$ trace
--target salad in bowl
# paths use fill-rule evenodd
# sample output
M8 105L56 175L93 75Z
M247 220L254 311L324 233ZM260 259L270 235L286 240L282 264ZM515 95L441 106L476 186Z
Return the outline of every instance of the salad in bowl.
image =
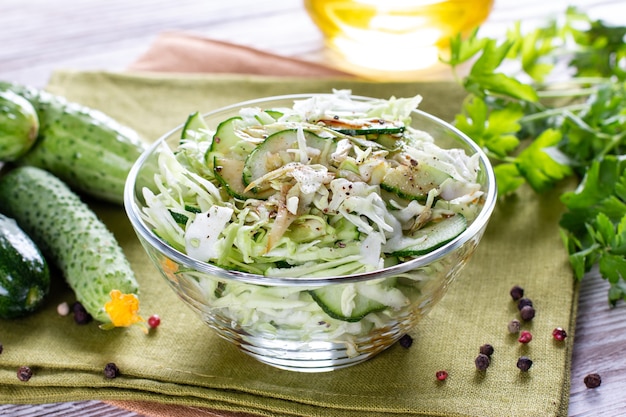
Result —
M238 104L205 114L192 113L184 123L158 140L136 163L128 178L125 195L126 210L140 241L171 287L206 323L245 352L272 366L299 371L326 371L360 363L387 348L405 334L432 308L475 250L494 207L497 194L493 172L486 155L468 138L443 121L416 109L422 97L376 99L353 96L350 91L337 90L332 93L271 97Z

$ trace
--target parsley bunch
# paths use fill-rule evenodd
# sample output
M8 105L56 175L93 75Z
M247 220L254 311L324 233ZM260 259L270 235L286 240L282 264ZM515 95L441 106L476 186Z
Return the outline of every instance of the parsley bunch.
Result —
M525 34L519 21L499 40L479 36L479 28L466 38L457 37L451 41L449 58L443 60L457 73L461 64L470 64L468 73L458 79L469 94L455 120L456 126L476 141L486 152L494 164L499 194L504 198L526 184L540 194L553 191L555 183L576 177L579 185L575 190L563 193L560 198L566 209L560 221L561 235L577 280L597 265L601 276L610 282L609 301L612 305L626 298L626 26L611 26L601 21L592 19L574 8L568 8L561 22L553 20ZM558 74L568 74L559 80Z

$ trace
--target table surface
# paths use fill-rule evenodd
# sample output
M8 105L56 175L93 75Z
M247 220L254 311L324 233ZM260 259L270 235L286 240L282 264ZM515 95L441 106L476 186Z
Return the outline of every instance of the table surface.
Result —
M1 0L0 8L0 79L44 87L52 71L57 69L104 70L122 71L146 50L159 33L170 30L181 30L286 56L322 63L325 57L322 37L310 20L299 0L231 0L227 1L161 0L84 0L80 1L58 0L51 2L47 0ZM592 272L583 279L580 286L577 322L575 331L569 416L626 416L626 324L624 303L610 309L607 299L608 283ZM535 0L496 0L493 12L483 29L491 34L503 33L512 22L521 19L525 22L544 22L548 14L562 12L569 5L579 6L593 17L608 20L624 18L626 8L622 0L572 0L568 2ZM23 416L97 416L130 417L138 415L97 401L36 405L0 405L0 415ZM594 390L586 389L583 377L592 371L602 375L602 386Z

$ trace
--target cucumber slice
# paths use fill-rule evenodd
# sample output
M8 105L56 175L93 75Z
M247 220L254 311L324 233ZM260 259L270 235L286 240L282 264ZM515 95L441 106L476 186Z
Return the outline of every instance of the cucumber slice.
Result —
M189 131L199 132L202 130L209 130L208 126L199 112L194 112L189 115L183 127L181 134L181 139L188 139L190 136Z
M321 239L325 238L328 232L326 223L320 217L314 216L302 216L290 224L288 229L284 234L284 236L289 238L293 242L300 243L313 241L317 239Z
M270 172L298 159L298 153L293 151L298 149L298 131L295 129L289 129L274 133L268 137L260 144L256 146L246 159L243 171L243 182L247 185L251 183L255 180ZM336 144L334 140L330 138L323 138L309 131L304 131L304 136L307 148L312 148L318 151L308 153L310 158L309 164L321 163L328 166L327 156L334 151Z
M411 257L423 255L432 251L442 246L451 241L465 231L467 227L467 220L462 214L456 214L455 215L431 222L419 229L410 236L412 243L401 249L395 250L391 255L399 257Z
M392 122L377 118L373 119L353 119L355 120L336 118L338 119L322 120L319 121L334 131L352 136L378 134L399 134L405 131L405 126L396 122Z
M248 154L254 149L255 145L245 140L243 136L238 133L244 125L242 117L234 116L224 121L219 124L212 139L211 145L206 154L205 158L210 167L215 157L225 157L231 159L245 160Z
M345 291L356 291L355 284L350 283L346 284L329 286L309 291L309 293L323 311L331 317L340 320L350 322L356 322L362 319L368 314L385 309L385 305L381 303L356 292L353 299L354 305L350 313L346 314L342 311L342 301Z
M265 113L269 114L273 119L277 121L277 120L281 118L284 114L282 111L270 109L266 109L268 110L265 110Z
M390 168L385 175L380 185L382 189L394 193L400 197L405 199L422 201L426 199L429 191L436 188L447 179L450 178L450 175L438 169L426 164L421 163L414 166L401 165L396 167Z
M402 136L401 135L385 133L370 135L367 139L377 142L385 148L393 151L397 150L401 148L403 144Z
M357 241L359 240L360 234L358 227L344 217L343 216L339 218L339 220L332 225L335 229L336 235L338 241L347 241L345 242Z
M213 137L209 152L214 153L220 153L224 155L228 155L232 147L238 144L242 139L235 133L236 129L236 125L242 121L242 117L236 116L223 121L219 124Z
M270 189L263 191L256 189L245 191L246 184L244 184L242 176L242 171L244 167L244 160L215 157L213 161L214 173L216 178L224 187L230 195L238 199L245 200L250 198L259 199L267 199L274 191Z

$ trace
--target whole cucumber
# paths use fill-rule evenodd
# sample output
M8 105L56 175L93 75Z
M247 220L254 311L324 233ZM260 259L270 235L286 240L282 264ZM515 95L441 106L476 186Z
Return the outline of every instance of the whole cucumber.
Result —
M8 162L16 160L30 150L34 143L37 137L39 129L39 123L36 111L30 102L21 96L9 90L4 91L0 88L0 162Z
M0 89L10 90L28 100L36 110L39 121L39 138L30 151L16 162L21 165L36 166L52 173L77 191L88 194L100 199L119 204L123 204L123 192L127 174L135 161L147 146L133 129L122 125L111 117L99 111L68 101L64 98L39 89L14 83L0 82Z
M30 238L18 225L15 220L0 214L0 318L10 319L20 317L35 311L43 302L49 291L50 283L50 274L47 262L37 246Z
M138 294L138 284L127 258L115 237L91 209L62 181L49 172L36 167L22 166L11 170L0 178L0 212L15 219L20 227L29 235L48 259L56 265L63 274L67 282L74 291L77 299L96 320L107 324L111 321L103 306L110 300L111 291L118 290L125 294Z

